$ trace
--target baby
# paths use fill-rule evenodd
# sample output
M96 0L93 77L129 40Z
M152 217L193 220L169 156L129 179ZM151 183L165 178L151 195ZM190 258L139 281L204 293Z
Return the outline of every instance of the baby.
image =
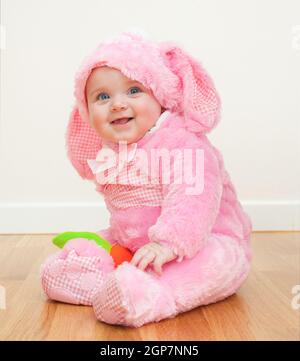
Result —
M199 306L219 301L235 293L248 276L252 256L250 244L251 222L238 201L235 189L225 168L221 154L205 136L219 121L220 101L212 81L201 64L173 43L156 43L132 33L122 33L119 37L101 44L83 63L76 76L75 87L76 104L71 114L67 135L68 156L81 177L95 181L96 188L103 196L110 214L110 227L98 233L112 244L124 246L134 253L132 260L115 267L111 255L89 241L80 239L69 241L62 251L47 259L42 268L42 286L49 299L76 304L92 305L97 319L107 323L137 327L171 317Z

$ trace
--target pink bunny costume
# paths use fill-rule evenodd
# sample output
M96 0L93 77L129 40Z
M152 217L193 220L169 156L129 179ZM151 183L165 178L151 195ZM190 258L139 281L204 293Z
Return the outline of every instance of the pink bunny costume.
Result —
M81 177L95 182L97 190L103 195L110 214L110 227L98 233L112 243L118 243L134 252L147 243L153 241L166 244L176 253L177 259L163 265L163 275L159 276L149 267L144 272L127 262L115 268L109 254L90 242L78 239L69 242L64 249L48 259L42 267L42 287L50 299L77 304L92 305L97 319L107 323L138 327L146 323L160 321L199 306L219 301L235 293L248 276L252 256L250 245L251 222L238 201L235 189L225 168L221 154L209 141L205 134L215 127L219 119L220 101L211 79L201 65L184 51L172 43L156 43L132 33L122 33L119 37L101 44L83 63L76 76L75 89L76 104L71 115L66 136L68 156ZM126 76L136 80L152 90L156 98L166 111L161 115L156 124L143 138L128 146L128 156L121 167L113 165L103 167L104 159L121 159L118 145L102 141L89 124L85 92L86 81L93 68L105 65L118 69ZM164 167L156 174L155 183L143 182L139 184L136 170L140 163L138 155L141 151L150 158L151 151L164 148L169 151L189 149L195 154L197 150L203 151L203 186L201 192L195 192L197 179L192 183L163 182ZM139 168L144 171L142 179L148 179L149 169L145 164ZM176 176L176 167L170 166L172 179ZM189 164L196 167L196 157L192 157ZM173 166L175 157L170 158Z

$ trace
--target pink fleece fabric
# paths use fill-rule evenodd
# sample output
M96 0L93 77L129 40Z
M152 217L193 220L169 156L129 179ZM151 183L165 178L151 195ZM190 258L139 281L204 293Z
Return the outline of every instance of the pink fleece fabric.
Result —
M97 190L103 195L110 213L110 228L98 232L134 252L148 242L154 241L166 244L178 255L178 259L164 265L162 277L157 276L150 267L144 273L126 262L113 271L107 273L105 280L98 289L93 290L93 297L88 299L85 304L92 304L97 318L107 323L138 327L149 322L156 322L162 319L172 317L187 310L221 300L236 292L248 276L252 256L250 243L251 221L239 202L235 188L225 167L222 155L211 143L205 134L214 128L219 121L220 109L220 100L211 79L200 63L179 47L170 43L157 44L138 36L126 33L113 41L102 44L84 61L76 76L75 85L76 104L71 114L66 136L68 156L81 177L94 181ZM203 150L204 158L204 188L202 194L186 195L187 184L161 184L162 200L161 205L156 207L144 205L137 207L117 208L112 205L109 192L102 186L97 183L87 163L87 159L94 159L104 143L89 125L84 93L86 81L93 68L106 65L119 69L127 76L137 80L153 90L155 96L170 114L158 130L136 142L139 148L150 154L151 149L191 149L194 153L198 149Z

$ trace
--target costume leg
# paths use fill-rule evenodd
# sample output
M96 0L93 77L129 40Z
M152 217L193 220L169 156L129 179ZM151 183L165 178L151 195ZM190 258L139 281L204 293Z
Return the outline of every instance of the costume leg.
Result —
M95 245L90 241L81 239L75 239L68 242L62 250L49 257L41 267L41 277L42 287L46 295L51 299L67 303L88 305L92 305L92 298L97 290L101 287L108 273L114 269L114 263L110 255L102 248ZM109 239L103 230L98 233L107 239Z
M107 323L138 327L149 322L156 322L162 319L173 317L177 314L189 310L198 306L216 302L231 295L236 291L247 276L249 271L249 264L244 247L238 241L222 235L210 235L206 245L193 259L186 259L179 263L174 261L164 265L162 277L157 275L150 269L144 272L126 262L110 273L103 285L93 298L93 306L96 317L100 320Z
M178 313L184 312L199 306L216 302L224 299L235 293L248 276L250 270L251 252L248 241L240 241L225 235L217 234L212 234L209 238L206 246L194 258L185 260L180 263L172 262L166 266L161 281L169 286L172 290Z

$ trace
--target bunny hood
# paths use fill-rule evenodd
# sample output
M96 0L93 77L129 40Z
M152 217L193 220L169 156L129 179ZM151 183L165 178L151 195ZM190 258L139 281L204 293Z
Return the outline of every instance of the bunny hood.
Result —
M76 102L71 114L66 135L66 143L68 155L74 167L83 178L93 179L93 175L87 163L88 159L94 158L102 145L102 141L90 124L88 118L88 113L85 92L86 82L93 69L102 66L108 66L120 70L124 75L141 83L147 88L151 89L154 95L163 108L180 116L184 127L189 131L200 135L208 132L215 127L219 120L220 110L220 100L211 79L199 62L194 59L174 43L167 42L157 43L136 34L125 32L116 38L103 42L84 60L75 77L75 87L74 94Z

